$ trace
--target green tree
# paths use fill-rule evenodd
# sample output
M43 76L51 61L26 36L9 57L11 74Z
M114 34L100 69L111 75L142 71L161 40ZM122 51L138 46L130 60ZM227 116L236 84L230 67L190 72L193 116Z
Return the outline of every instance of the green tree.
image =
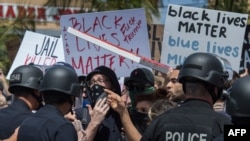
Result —
M21 14L19 18L18 16L15 20L0 20L0 59L0 68L2 68L5 74L7 73L11 65L10 59L9 59L5 43L13 39L18 38L22 39L25 32L27 30L35 31L35 24L34 20L29 16L31 15L25 15L21 16Z
M218 10L233 12L241 13L245 13L249 14L248 5L248 0L209 0L208 7L208 8Z
M102 11L119 10L137 8L144 8L146 13L147 21L148 23L152 23L152 15L156 16L156 17L160 15L159 13L158 6L158 1L160 0L83 0L79 1L75 0L48 0L48 1L45 5L49 6L53 6L57 7L58 6L67 7L71 6L78 7L91 9L90 11Z
M94 11L98 11L119 10L125 9L140 8L145 8L145 12L147 17L147 22L150 23L152 22L152 18L151 15L159 16L158 5L158 0L49 0L43 5L47 6L62 7L79 7L82 9L86 8L91 9L93 9L88 11L90 12L94 10ZM8 20L8 19L0 21L0 68L2 68L3 69L5 73L7 73L11 65L11 63L6 50L5 42L11 40L15 38L19 38L22 39L26 30L35 31L35 28L34 13L28 13L31 15L26 15L26 11L20 11L21 15L19 15L16 19L12 20Z

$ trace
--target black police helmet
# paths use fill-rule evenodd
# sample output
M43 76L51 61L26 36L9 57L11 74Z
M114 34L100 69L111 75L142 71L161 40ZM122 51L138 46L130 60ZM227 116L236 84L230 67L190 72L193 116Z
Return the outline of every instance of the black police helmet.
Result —
M71 68L66 66L60 65L54 65L46 70L44 77L44 78L41 82L39 90L41 93L51 91L55 91L64 93L70 95L78 97L80 96L80 84L78 80L78 77L75 71Z
M178 79L180 83L185 83L185 78L190 77L201 80L208 83L213 85L219 88L223 88L224 84L228 77L228 72L225 71L223 61L222 59L219 59L219 57L213 54L205 53L200 53L194 53L188 56L185 60L181 69L180 70L179 74Z
M244 76L246 77L238 78L232 85L230 93L229 91L229 96L226 100L226 112L233 117L239 118L243 118L245 117L250 118L250 109L249 111L250 103L250 76Z
M14 94L14 91L16 87L24 87L34 89L38 89L39 87L40 82L43 77L43 73L41 69L40 69L34 65L21 65L14 70L10 76L9 83L9 91Z

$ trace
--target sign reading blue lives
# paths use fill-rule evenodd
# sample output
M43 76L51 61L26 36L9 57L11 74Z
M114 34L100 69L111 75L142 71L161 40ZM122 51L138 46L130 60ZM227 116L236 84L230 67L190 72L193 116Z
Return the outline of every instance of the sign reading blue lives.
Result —
M247 24L247 20L248 16L244 14L207 9L194 7L169 4L164 29L163 46L161 56L161 63L169 65L173 67L177 65L182 64L186 57L191 54L197 52L203 52L212 53L229 60L232 65L233 70L238 71L240 67L239 63L241 58L242 47L245 30Z
M233 140L231 139L235 140L236 139L240 141L249 141L250 137L250 125L225 125L224 128L224 140L226 141L230 139Z

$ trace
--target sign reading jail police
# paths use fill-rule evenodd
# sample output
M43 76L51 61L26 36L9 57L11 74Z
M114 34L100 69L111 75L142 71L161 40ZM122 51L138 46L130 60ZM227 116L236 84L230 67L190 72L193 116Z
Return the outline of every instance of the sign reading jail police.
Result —
M165 64L169 64L171 66L175 66L183 63L183 62L188 55L195 52L206 52L216 54L230 61L234 70L239 71L239 64L241 57L242 48L245 30L247 23L248 14L243 14L221 11L177 5L169 4L166 19L164 30L163 46L162 50L161 59L161 63Z

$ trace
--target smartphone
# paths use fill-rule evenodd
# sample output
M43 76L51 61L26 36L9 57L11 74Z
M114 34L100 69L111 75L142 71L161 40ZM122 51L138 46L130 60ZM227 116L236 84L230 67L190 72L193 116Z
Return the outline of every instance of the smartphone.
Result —
M93 87L92 85L90 96L90 98L93 104L97 102L98 100L107 96L108 95L104 92L104 88L102 86L98 85L94 85Z

